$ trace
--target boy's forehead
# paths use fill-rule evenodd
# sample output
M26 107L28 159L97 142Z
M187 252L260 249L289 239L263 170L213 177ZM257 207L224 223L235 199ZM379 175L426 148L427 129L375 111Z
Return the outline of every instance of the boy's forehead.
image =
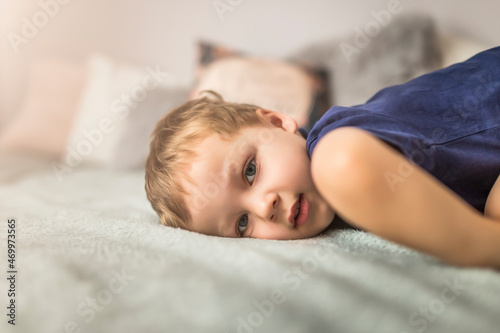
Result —
M201 186L203 182L206 182L209 175L222 172L226 168L227 161L233 160L230 154L231 147L231 142L222 140L215 135L210 135L195 146L193 150L193 155L186 164L184 168L183 173L191 184L197 187ZM219 178L218 181L223 180ZM192 192L189 189L188 192Z
M184 172L186 176L186 181L191 184L184 183L183 188L187 191L190 196L195 196L210 197L210 193L221 190L226 187L231 178L240 174L240 170L246 161L247 155L255 150L257 145L270 143L271 137L267 130L263 131L259 130L249 131L244 130L239 133L224 140L215 134L210 135L201 141L194 149L194 158L188 163Z
M186 179L181 179L181 185L185 192L184 197L193 222L193 227L199 228L199 232L203 229L203 233L211 233L210 226L204 225L208 221L215 221L223 208L221 205L228 201L225 198L231 178L233 172L236 172L236 161L235 154L238 151L234 149L236 142L222 140L214 135L203 140L194 150L196 155L190 164L188 164L184 172Z

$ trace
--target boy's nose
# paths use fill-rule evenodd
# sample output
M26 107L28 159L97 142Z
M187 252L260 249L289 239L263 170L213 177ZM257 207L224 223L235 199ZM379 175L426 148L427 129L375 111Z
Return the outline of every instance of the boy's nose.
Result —
M277 208L276 210L278 203L279 198L276 194L276 196L273 200L272 205L272 213L270 217L269 216L269 220L273 222L277 220L277 215L276 217Z
M254 193L255 195L248 197L249 201L249 205L252 207L251 210L256 215L262 219L266 221L270 221L274 222L278 220L278 210L280 199L277 193Z
M258 199L255 200L255 204L256 214L260 217L265 220L274 222L278 220L277 210L279 203L279 197L277 193L268 193L261 196L260 200Z

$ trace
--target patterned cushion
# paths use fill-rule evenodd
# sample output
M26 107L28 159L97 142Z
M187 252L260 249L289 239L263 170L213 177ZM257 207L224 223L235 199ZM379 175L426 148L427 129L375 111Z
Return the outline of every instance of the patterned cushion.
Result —
M328 75L325 69L309 66L304 63L284 61L262 57L252 57L232 49L204 42L199 42L199 64L196 84L190 96L191 100L200 97L199 93L203 90L214 90L221 94L224 99L231 102L255 104L264 108L279 111L295 118L299 126L310 129L330 106L328 83Z

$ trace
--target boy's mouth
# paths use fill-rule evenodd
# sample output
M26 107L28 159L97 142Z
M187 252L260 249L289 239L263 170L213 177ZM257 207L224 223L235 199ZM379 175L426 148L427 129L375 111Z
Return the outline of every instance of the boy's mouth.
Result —
M309 213L309 206L307 200L302 196L304 195L300 194L298 199L291 208L289 217L289 221L294 227L299 226L305 223L307 220Z

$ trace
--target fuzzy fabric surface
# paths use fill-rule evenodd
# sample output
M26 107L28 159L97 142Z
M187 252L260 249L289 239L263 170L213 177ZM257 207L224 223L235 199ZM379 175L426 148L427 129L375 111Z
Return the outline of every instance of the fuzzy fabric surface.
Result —
M437 259L384 240L366 232L349 230L330 230L319 236L305 240L283 241L220 238L162 226L146 198L144 188L144 171L122 171L86 168L74 170L58 180L48 163L28 163L0 156L0 251L4 276L0 281L3 303L1 331L18 333L93 332L378 332L410 333L415 332L499 332L500 272L489 269L461 268L445 264ZM7 290L12 287L6 278L8 219L15 219L15 267L16 271L15 297L7 297ZM9 324L6 305L15 298L15 326Z

